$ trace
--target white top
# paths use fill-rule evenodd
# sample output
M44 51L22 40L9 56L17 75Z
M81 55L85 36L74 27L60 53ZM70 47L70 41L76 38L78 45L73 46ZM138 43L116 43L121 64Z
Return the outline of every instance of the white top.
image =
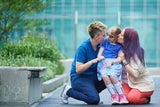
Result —
M131 77L128 73L124 72L123 71L122 79L122 83L128 83L128 84L131 88L135 88L143 92L152 91L154 90L154 82L150 73L149 72L143 65L138 58L139 57L136 57L137 63L135 63L133 59L130 60L130 64L129 65L134 69L132 70L134 74L136 77L135 79Z

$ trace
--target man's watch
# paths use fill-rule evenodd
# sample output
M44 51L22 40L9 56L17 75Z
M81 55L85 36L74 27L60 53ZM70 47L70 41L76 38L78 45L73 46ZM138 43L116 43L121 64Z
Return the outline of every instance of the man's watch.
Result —
M125 66L129 64L127 61L124 61L123 64Z

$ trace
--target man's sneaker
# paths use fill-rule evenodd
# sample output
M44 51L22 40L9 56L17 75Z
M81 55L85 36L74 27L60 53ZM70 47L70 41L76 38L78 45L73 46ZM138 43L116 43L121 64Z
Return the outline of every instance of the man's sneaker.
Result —
M60 96L61 96L61 100L63 104L68 104L68 98L69 98L66 93L67 93L67 91L72 87L68 85L64 85L63 89Z
M125 95L126 94L120 94L119 96L119 100L120 104L128 104L129 103Z
M117 94L113 94L112 96L111 94L112 105L118 105L119 103L119 95Z
M103 104L103 101L101 101L97 104Z
M61 102L64 104L68 104L68 98L70 97L67 96L65 96L61 98Z

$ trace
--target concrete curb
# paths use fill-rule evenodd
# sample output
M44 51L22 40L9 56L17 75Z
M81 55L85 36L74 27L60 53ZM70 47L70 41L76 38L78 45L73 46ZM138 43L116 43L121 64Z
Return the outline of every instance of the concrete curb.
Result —
M66 74L62 74L64 75L58 75L54 78L50 80L43 83L43 93L49 93L57 88L61 85L65 83L69 78L70 77Z
M74 60L72 59L65 59L60 61L62 62L62 63L65 69L63 74L62 75L58 75L54 78L50 80L43 83L43 93L48 93L54 90L64 83L69 79L69 73L72 61Z
M152 76L153 75L160 75L160 68L147 68L147 70L149 70Z

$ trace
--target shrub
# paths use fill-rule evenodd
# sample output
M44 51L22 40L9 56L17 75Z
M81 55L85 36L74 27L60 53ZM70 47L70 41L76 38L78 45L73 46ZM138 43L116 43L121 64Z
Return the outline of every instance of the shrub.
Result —
M23 36L18 42L14 43L8 43L3 46L0 53L1 57L0 65L11 66L45 66L47 67L47 71L46 76L43 77L44 82L45 81L54 77L55 74L60 74L64 72L64 66L63 68L61 61L60 63L61 55L56 46L56 43L51 41L47 36L41 35L34 33L26 36Z

